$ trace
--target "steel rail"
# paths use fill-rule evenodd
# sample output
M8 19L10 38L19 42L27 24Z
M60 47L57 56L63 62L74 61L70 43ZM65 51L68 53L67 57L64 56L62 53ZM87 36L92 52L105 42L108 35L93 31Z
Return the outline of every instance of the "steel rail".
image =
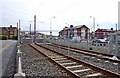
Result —
M88 67L96 71L98 71L103 74L105 74L109 76L120 77L120 74L116 73L113 72L100 67L98 67L94 65L83 61L69 56L67 56L58 52L53 50L50 48L44 46L38 45L36 43L36 45L48 50L54 52L58 54L66 57L77 62L78 63L83 64L83 65Z
M109 55L104 55L101 53L94 52L86 50L82 50L77 48L74 48L70 47L69 50L74 52L83 54L96 57L102 59L107 60L113 62L120 63L120 60L117 60L111 59ZM68 47L66 46L53 43L49 44L48 45L56 47L63 49L68 50Z

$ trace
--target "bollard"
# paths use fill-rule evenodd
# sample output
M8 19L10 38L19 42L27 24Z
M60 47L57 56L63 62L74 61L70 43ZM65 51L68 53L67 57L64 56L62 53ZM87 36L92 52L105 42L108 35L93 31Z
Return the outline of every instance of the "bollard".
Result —
M18 44L17 49L20 49L20 46Z
M17 58L18 62L17 67L17 72L14 76L14 78L25 78L25 73L22 72L21 59L21 53L23 53L19 51L19 48L17 54L18 60Z
M21 53L19 49L18 48L17 57L21 57L22 51Z
M21 58L19 57L18 67L18 71L14 76L14 78L25 78L25 73L22 72L21 62Z

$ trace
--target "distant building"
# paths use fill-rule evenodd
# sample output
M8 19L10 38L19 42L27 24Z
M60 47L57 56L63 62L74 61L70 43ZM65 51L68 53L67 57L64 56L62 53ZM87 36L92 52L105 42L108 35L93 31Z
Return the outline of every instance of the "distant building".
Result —
M18 36L18 31L17 27L12 27L12 25L9 26L11 27L0 27L0 35L5 35L9 37L7 38L12 38L12 36Z
M95 32L95 37L98 39L103 39L108 37L111 33L115 33L116 31L117 30L113 30L113 28L109 29L97 29Z
M68 27L62 28L64 29L59 32L59 36L62 38L68 38L69 37L71 39L84 40L85 40L89 39L90 35L90 30L87 26L83 25L80 25L76 26L70 25L70 27ZM69 32L69 33L68 34L68 32Z

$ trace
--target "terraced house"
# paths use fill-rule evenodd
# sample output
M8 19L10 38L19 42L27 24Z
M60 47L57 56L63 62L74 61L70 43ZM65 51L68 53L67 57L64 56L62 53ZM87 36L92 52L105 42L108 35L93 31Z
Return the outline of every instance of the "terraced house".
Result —
M9 37L7 38L12 38L12 36L17 36L18 35L18 31L17 27L12 27L12 25L9 26L11 27L0 27L0 35L5 35Z
M66 38L70 37L70 39L75 39L79 41L81 40L85 40L90 39L90 29L85 25L80 25L76 26L70 25L70 27L68 27L62 28L64 29L59 32L59 36L62 38Z
M113 30L113 28L109 29L97 29L95 32L95 37L98 39L103 39L108 37L108 35L109 37L111 33L115 33L116 31L117 30Z

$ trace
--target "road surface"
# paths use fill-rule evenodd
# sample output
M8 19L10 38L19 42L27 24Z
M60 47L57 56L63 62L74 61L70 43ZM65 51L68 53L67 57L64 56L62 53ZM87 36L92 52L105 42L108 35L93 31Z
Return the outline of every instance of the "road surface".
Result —
M15 63L16 58L17 46L17 41L13 40L0 40L0 76L13 76L14 75L16 66L15 67L16 61Z

